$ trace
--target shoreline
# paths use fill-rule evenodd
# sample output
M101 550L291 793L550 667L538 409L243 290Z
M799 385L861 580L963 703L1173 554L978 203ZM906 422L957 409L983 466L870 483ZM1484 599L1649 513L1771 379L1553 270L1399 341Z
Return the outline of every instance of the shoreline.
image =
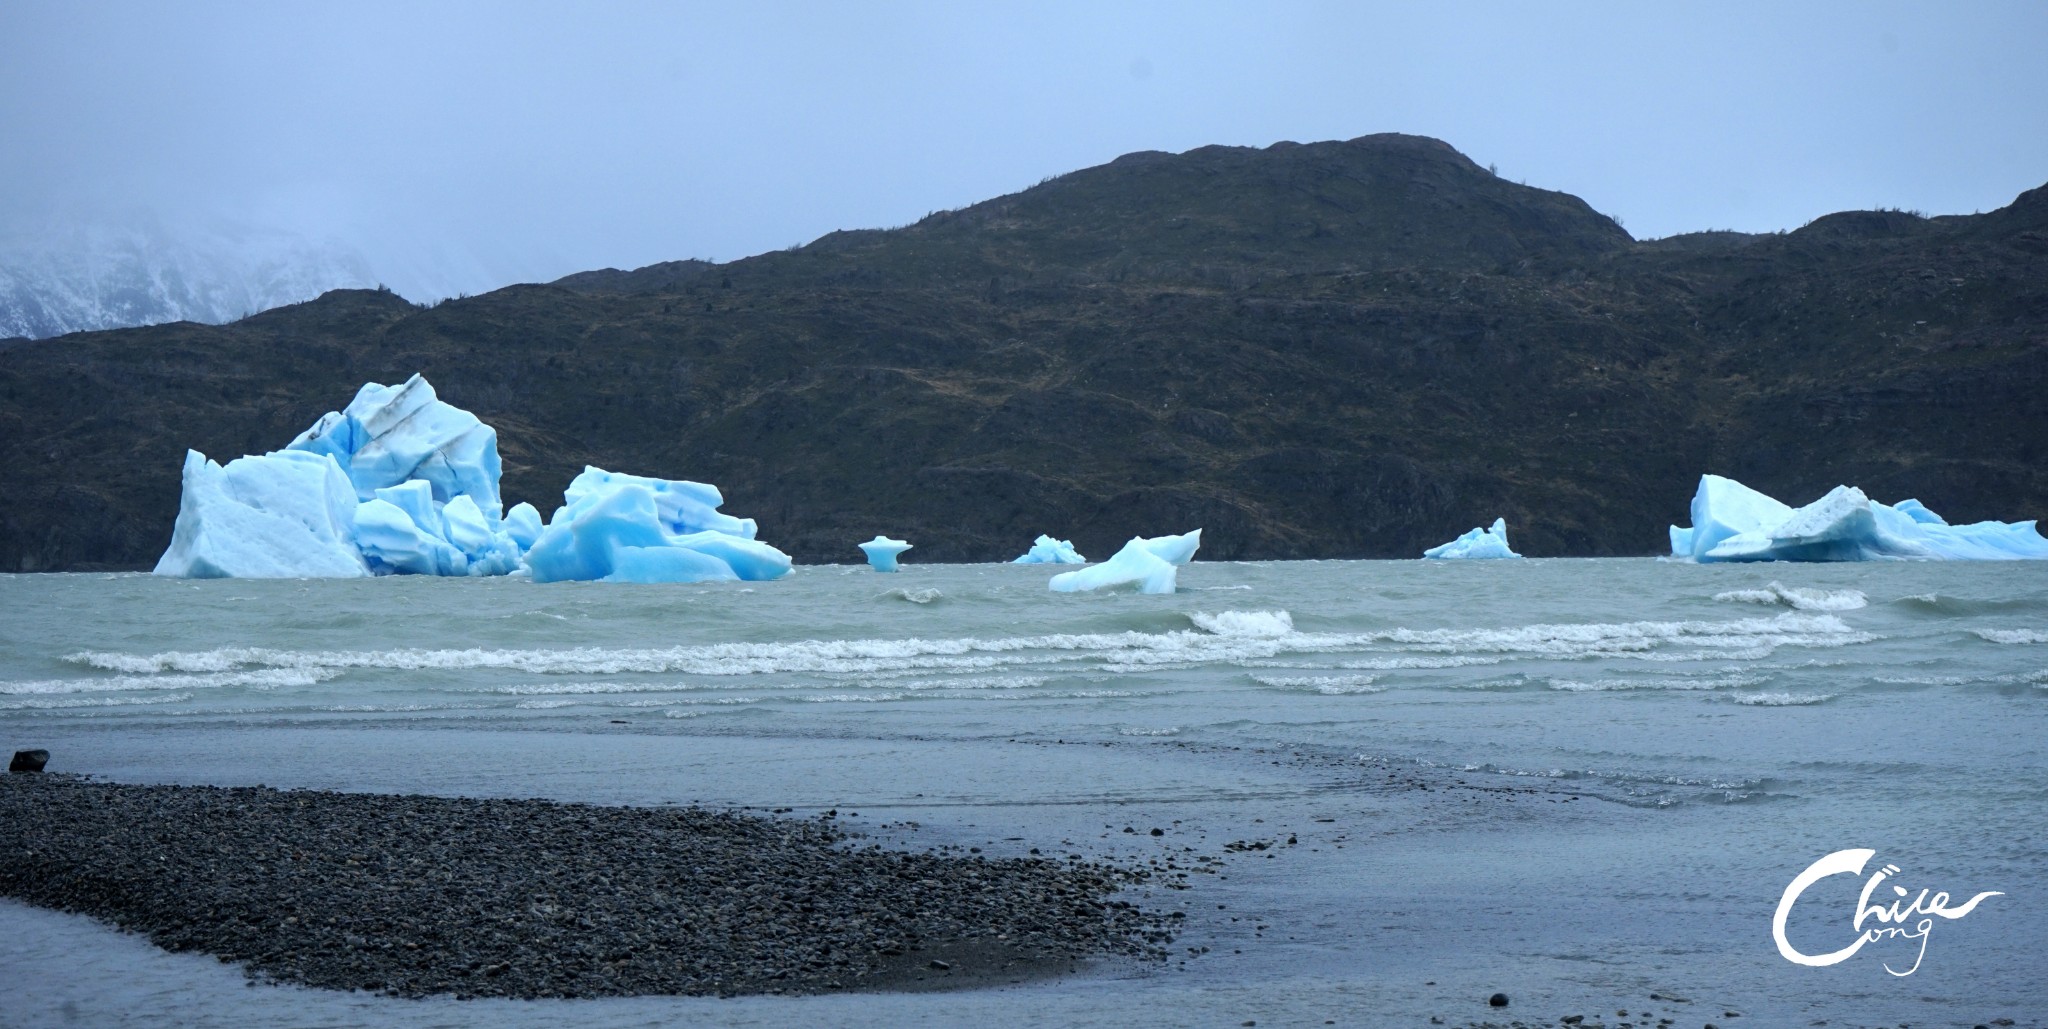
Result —
M1099 956L1162 960L1172 923L1112 897L1144 874L1098 862L886 851L835 825L833 812L805 821L696 808L613 807L555 802L235 787L125 784L42 772L0 778L0 825L23 844L0 859L0 894L44 908L89 915L174 952L197 950L240 965L251 979L406 997L592 998L660 995L701 996L969 989L1059 976Z

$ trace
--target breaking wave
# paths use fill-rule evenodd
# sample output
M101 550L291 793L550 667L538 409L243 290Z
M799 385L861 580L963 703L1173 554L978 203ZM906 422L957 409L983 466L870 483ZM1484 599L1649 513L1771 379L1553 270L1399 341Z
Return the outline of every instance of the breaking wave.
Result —
M1729 699L1736 704L1750 706L1802 706L1822 703L1835 698L1838 694L1798 694L1786 692L1759 692L1753 693L1732 695Z
M1975 634L1986 641L2001 644L2035 644L2048 643L2048 631L2023 629L2006 630L1994 629L1976 629Z
M285 666L195 674L131 674L99 679L0 681L0 695L39 695L152 690L180 690L243 687L261 690L308 686L337 677L342 673L334 668Z
M1829 590L1804 587L1787 587L1776 580L1761 588L1726 591L1715 595L1713 599L1724 602L1741 602L1767 604L1782 604L1801 611L1841 611L1861 609L1867 606L1867 597L1863 592L1851 589Z
M1284 636L1295 631L1289 611L1228 611L1212 614L1198 612L1190 613L1189 617L1196 627L1218 636L1235 637L1268 638Z
M1328 695L1362 694L1383 692L1387 687L1376 685L1377 675L1358 675L1312 676L1279 676L1255 675L1251 678L1259 684L1279 689L1308 690Z

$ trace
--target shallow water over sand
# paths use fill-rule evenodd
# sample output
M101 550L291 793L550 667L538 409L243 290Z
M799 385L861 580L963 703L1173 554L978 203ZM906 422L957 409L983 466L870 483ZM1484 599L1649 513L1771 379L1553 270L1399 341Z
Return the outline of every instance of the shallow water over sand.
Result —
M0 743L52 749L52 768L120 779L792 808L800 816L829 808L895 846L954 844L1132 860L1213 853L1226 865L1137 899L1189 913L1174 964L1104 965L1065 980L980 993L492 1005L325 995L242 984L237 971L64 916L0 904L0 978L36 1020L155 1025L169 1004L186 1020L215 1025L660 1023L1167 1022L1399 1024L1652 1010L1686 1025L1738 1010L1757 1024L1967 1024L2048 1009L2038 956L2048 942L2048 849L2039 829L2048 807L2048 568L2036 563L1706 567L1641 561L1408 562L1193 563L1173 596L1051 594L1045 569L1001 566L803 568L783 582L656 587L490 581L190 582L85 575L0 577ZM1870 846L1911 890L2004 891L1965 918L1936 925L1917 972L1900 978L1918 947L1887 940L1832 968L1799 968L1777 955L1769 920L1785 883L1823 853ZM1846 945L1860 876L1818 885L1791 925L1808 952ZM1497 989L1515 998L1507 1013L1484 1007Z

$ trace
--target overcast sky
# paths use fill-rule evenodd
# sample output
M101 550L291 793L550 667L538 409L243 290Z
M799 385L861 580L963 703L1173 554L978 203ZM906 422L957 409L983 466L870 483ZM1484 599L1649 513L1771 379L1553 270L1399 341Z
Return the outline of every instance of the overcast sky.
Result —
M1138 150L1339 139L1388 130L1437 136L1509 178L1577 194L1642 238L1713 227L1774 231L1841 208L1895 206L1942 214L1994 209L2048 178L2048 2L1891 3L1247 3L787 4L761 3L109 3L0 0L0 217L11 232L146 212L175 225L210 218L347 240L408 296L695 256L726 260L811 240L833 229L898 225Z

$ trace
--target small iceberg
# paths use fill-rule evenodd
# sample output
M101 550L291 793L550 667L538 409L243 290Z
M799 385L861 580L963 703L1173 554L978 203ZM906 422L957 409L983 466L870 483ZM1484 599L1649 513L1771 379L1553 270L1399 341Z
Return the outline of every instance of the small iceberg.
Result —
M1012 564L1087 564L1086 558L1079 554L1071 542L1052 538L1048 535L1040 535L1027 552L1013 560Z
M1428 559L1491 559L1522 558L1508 545L1505 518L1497 518L1490 527L1473 528L1456 539L1425 551L1424 557Z
M1815 502L1796 509L1731 479L1705 474L1691 504L1692 527L1671 526L1669 533L1673 557L1704 563L1751 561L1857 561L1899 559L1958 560L2048 559L2048 544L2031 520L2011 523L1991 521L1954 526L1912 498L1891 506L1874 501L1858 488L1840 485Z
M555 513L525 556L535 582L574 580L646 583L678 583L776 579L791 572L791 558L777 549L754 539L755 522L718 512L723 498L715 486L684 480L665 480L615 473L589 465L565 490L566 505Z
M1201 530L1197 529L1185 534L1152 538L1134 537L1108 561L1080 570L1061 573L1052 577L1048 587L1055 592L1081 592L1116 586L1135 584L1142 594L1170 594L1175 592L1178 568L1189 563L1199 546Z
M865 555L870 566L877 572L895 572L899 570L897 556L914 545L904 541L892 539L883 535L877 535L875 539L858 545Z

